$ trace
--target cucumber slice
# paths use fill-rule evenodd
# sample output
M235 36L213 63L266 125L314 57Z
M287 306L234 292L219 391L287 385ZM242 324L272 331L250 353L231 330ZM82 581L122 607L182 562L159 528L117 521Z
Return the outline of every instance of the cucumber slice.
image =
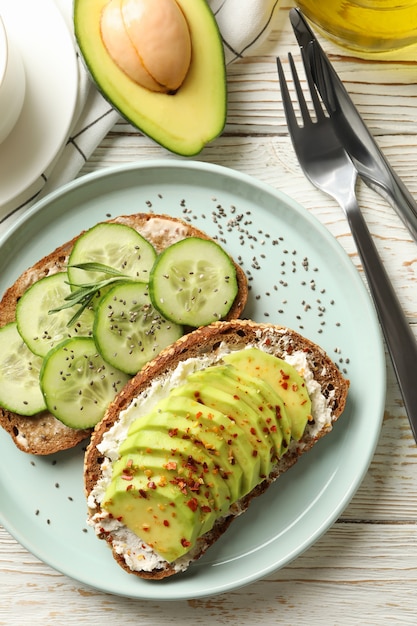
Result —
M79 429L92 428L103 416L108 406L130 377L107 364L99 354L92 338L84 337L78 337L66 340L51 350L45 358L40 373L40 384L48 410L58 419L68 426Z
M66 326L78 308L75 306L49 314L49 311L62 304L66 296L71 293L66 272L60 272L41 279L32 285L21 297L16 308L16 318L18 331L29 348L34 354L43 357L56 345L66 339L73 336L91 336L94 317L93 310L85 309L74 325L70 327Z
M230 309L237 294L238 288L235 266L225 251L215 242L194 237L190 237L173 244L160 254L151 271L149 284L151 301L163 316L176 323L196 327L205 325L224 318Z
M102 298L97 308L93 330L93 334L98 350L107 362L124 372L131 374L137 373L147 362L153 358L165 347L177 340L183 333L183 327L165 319L152 305L147 284L134 282L136 283L121 283L111 288Z
M134 229L124 224L110 223L99 223L81 235L73 246L69 259L68 275L71 283L76 285L97 282L111 276L104 273L95 271L88 271L72 266L80 264L93 262L108 266L120 271L124 274L143 282L148 282L150 271L156 257L156 252L152 245Z
M26 416L34 415L46 409L46 405L40 388L39 375L42 364L42 359L31 352L22 339L18 331L16 322L11 322L0 329L0 406L15 413Z

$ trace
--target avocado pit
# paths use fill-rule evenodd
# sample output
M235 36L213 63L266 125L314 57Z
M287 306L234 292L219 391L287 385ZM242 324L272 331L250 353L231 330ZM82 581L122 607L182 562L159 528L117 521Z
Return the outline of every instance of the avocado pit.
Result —
M181 9L175 0L110 0L102 9L100 28L103 43L113 61L132 81L153 92L174 93L179 89L186 77L190 66L192 49L190 32L187 21Z

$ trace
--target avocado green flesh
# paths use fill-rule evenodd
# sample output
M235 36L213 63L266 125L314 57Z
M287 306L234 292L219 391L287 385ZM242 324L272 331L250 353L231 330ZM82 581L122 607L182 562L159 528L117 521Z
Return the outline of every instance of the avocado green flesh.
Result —
M210 385L188 383L172 391L172 397L177 396L183 398L195 398L197 392L199 399L198 404L207 406L210 410L222 413L235 428L233 435L227 439L230 447L230 453L236 463L242 470L242 483L240 497L249 492L263 477L261 466L262 461L260 451L266 452L264 442L258 442L255 436L249 432L248 422L244 423L243 414L248 412L247 408L242 402L241 413L233 415L233 411L237 401L222 390L214 388ZM236 418L243 418L238 422Z
M225 365L225 366L209 370L203 375L205 382L211 384L216 388L234 396L249 406L252 412L253 418L250 423L251 428L256 430L257 440L268 442L272 451L278 451L279 457L283 454L288 446L291 436L291 423L288 417L282 400L270 386L262 380L256 377L248 375L234 366ZM189 382L198 382L201 378L201 372L197 372L189 376ZM276 461L276 455L271 459Z
M218 516L226 512L230 506L231 500L228 481L217 468L216 462L204 459L204 455L198 454L185 456L177 451L173 452L169 458L158 455L158 450L138 448L117 461L114 468L113 477L117 477L129 482L135 475L141 475L146 484L143 488L145 492L152 488L148 485L153 482L158 485L158 481L164 476L163 482L170 482L179 478L183 478L187 480L199 480L201 494L206 500L205 504L214 510Z
M144 430L142 438L139 433L132 434L132 452L126 452L115 464L112 481L107 491L103 507L112 512L115 517L122 515L123 522L165 558L169 561L175 560L195 542L196 538L211 529L216 519L227 511L230 505L230 493L227 482L216 469L215 463L210 460L210 454L198 447L190 440L176 439L175 450L169 457L153 455L154 449L140 449L139 439L151 440L156 437L156 451L170 444L171 437L164 432Z
M153 482L157 487L151 490L148 486L150 482L146 476L133 476L130 481L126 481L120 476L115 478L108 488L103 506L116 517L122 519L123 523L168 561L173 561L194 544L198 536L208 530L216 520L216 513L211 508L206 498L199 493L188 493L184 503L181 491L176 484L169 483L169 474L161 470L159 475L153 477ZM158 498L152 498L152 491L158 492ZM129 506L126 505L126 493L129 494ZM122 510L122 516L117 514Z
M226 75L223 46L214 16L205 0L175 0L186 17L190 32L192 49L191 65L185 80L175 94L169 94L153 92L135 83L117 66L108 53L101 38L100 25L101 13L108 0L74 0L74 21L76 40L85 63L95 83L104 96L121 115L147 135L172 152L186 156L198 154L206 144L221 133L225 125L227 108Z
M204 411L213 417L213 412L186 398L171 398L172 411L151 412L148 416L136 421L133 425L140 423L141 429L129 430L129 437L121 446L119 450L121 454L134 452L137 447L143 448L150 439L154 448L156 439L158 443L157 451L161 449L161 437L164 437L165 445L162 449L170 449L171 461L179 449L183 449L184 442L191 441L193 448L187 453L201 463L212 464L218 469L216 473L226 481L229 489L228 500L234 501L241 497L243 471L232 455L230 446L219 431L221 425L228 430L231 438L236 431L231 422L221 414L216 415L216 421L211 418L204 416ZM169 430L168 439L166 434L167 424L171 424L175 427ZM190 411L193 407L195 411L193 419ZM147 437L148 431L152 431L151 437ZM163 406L164 402L160 402L159 407ZM177 439L183 440L178 444Z
M140 537L167 561L172 562L188 552L198 538L212 528L217 518L227 513L230 505L244 496L270 474L277 461L287 450L292 424L277 388L272 386L279 370L281 379L295 380L292 366L256 349L229 354L224 360L227 364L214 365L189 375L183 384L172 389L167 397L157 403L154 409L131 424L126 438L119 447L120 459L113 463L112 479L107 488L102 506ZM306 422L304 404L305 382L300 378L301 397L292 403L292 413L296 415L297 425L295 432Z
M264 478L269 474L272 467L271 458L271 443L268 433L263 433L259 421L259 414L247 404L238 389L234 394L212 385L213 384L189 383L190 393L195 393L198 389L200 402L223 413L233 420L242 430L246 439L249 441L252 452L255 451L257 460L259 460L259 468L257 463L250 463L248 469L257 469L254 471L247 472L247 483L244 490L250 491L258 482L260 478Z
M311 403L305 382L296 369L282 359L261 351L255 348L249 348L244 351L233 352L225 356L225 362L233 365L250 375L257 377L267 382L281 397L291 421L291 437L297 441L300 439L311 416Z

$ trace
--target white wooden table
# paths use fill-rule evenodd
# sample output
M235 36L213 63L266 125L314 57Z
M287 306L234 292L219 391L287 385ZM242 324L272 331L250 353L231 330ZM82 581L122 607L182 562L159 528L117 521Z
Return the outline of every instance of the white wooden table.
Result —
M107 595L77 583L40 562L19 545L5 530L0 528L0 625L113 623L158 626L165 624L235 624L252 626L256 624L415 624L417 620L417 452L390 362L387 357L388 382L384 422L378 447L366 477L353 499L338 521L315 545L285 568L245 588L226 594L205 599L164 603L131 600ZM287 17L291 2L283 1L275 17L272 33L256 56L234 64L228 70L229 104L228 122L224 134L204 150L198 158L245 172L292 196L320 220L340 242L362 275L362 268L343 214L334 202L313 188L304 177L297 164L287 132L276 75L275 56L298 51ZM386 154L417 198L417 65L412 61L417 52L408 55L411 60L378 62L357 60L324 41L324 46L351 95ZM359 198L371 231L410 322L417 334L417 246L393 210L366 186L359 186ZM177 158L142 136L126 123L120 122L100 145L84 168L82 174L110 166L150 158Z

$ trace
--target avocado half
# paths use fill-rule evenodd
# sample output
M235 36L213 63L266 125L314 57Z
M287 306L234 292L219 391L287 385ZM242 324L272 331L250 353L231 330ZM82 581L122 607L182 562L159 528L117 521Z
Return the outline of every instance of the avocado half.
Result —
M205 0L175 0L185 15L191 35L192 55L190 67L184 82L175 94L156 93L148 90L132 81L112 60L103 43L100 30L101 13L108 0L74 0L74 25L77 44L88 70L101 93L125 119L158 143L173 152L185 156L192 156L199 153L205 145L219 135L224 129L227 111L226 71L222 41L215 18Z

